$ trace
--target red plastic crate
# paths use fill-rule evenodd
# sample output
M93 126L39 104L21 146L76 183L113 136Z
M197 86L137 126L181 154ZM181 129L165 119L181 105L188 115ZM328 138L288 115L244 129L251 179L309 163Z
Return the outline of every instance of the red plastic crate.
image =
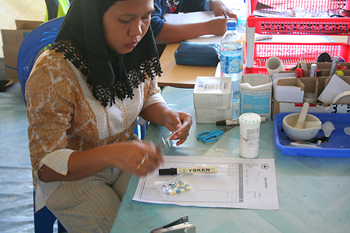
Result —
M259 17L250 15L247 20L247 27L255 27L255 32L261 34L277 34L300 35L350 35L350 17L309 18L297 18ZM336 9L343 10L345 9L350 10L350 0L288 0L284 1L276 0L250 0L250 13L254 12L257 2L274 7L277 10L284 11L291 8L298 8L310 10L332 10Z
M314 63L320 53L326 52L329 53L332 57L337 56L341 56L346 62L350 62L350 45L342 43L335 43L331 42L327 43L287 43L265 42L255 42L254 47L254 60L252 68L245 68L245 73L267 73L265 66L267 59L271 57L278 57L281 59L286 70L288 70L293 67L297 64L300 58L308 63Z

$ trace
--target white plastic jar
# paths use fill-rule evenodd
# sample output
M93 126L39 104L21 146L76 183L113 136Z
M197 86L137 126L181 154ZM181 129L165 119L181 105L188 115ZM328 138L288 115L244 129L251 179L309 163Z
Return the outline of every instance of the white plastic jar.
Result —
M244 113L239 117L240 137L240 143L239 152L241 157L246 158L255 158L258 156L259 152L259 146L260 130L261 116L255 113Z

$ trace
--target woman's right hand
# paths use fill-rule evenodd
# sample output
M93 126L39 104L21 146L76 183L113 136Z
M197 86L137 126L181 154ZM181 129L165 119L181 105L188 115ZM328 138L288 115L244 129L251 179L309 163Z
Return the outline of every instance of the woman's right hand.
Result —
M225 17L223 16L218 16L220 17L216 17L206 22L206 28L207 34L212 34L217 36L221 36L225 34L226 30L226 23L227 21Z
M104 148L108 150L105 153L105 162L111 167L116 167L122 170L133 174L137 176L145 176L153 171L160 166L160 164L164 162L163 157L160 151L156 149L154 145L150 142L145 142L134 140L135 141L119 142L114 144L106 145Z

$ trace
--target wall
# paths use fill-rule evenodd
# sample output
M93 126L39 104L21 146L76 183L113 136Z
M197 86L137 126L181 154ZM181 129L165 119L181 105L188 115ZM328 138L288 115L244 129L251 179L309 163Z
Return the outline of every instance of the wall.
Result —
M15 19L25 20L29 20L44 21L46 12L46 7L45 0L0 0L0 29L15 29ZM1 35L0 38L0 57L3 58L2 41Z

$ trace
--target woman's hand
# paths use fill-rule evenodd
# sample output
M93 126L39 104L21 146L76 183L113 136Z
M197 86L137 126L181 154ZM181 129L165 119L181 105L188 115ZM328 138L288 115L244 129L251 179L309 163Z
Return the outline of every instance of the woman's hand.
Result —
M178 146L185 142L189 134L189 131L192 124L192 116L188 113L171 110L165 112L164 123L164 124L169 131L173 132L178 129L181 128L181 129L169 139L173 140L180 140L175 144Z
M223 16L223 12L225 12L228 18L236 18L234 19L238 20L237 15L233 13L233 11L228 7L220 0L211 0L210 3L210 8L214 13L215 16Z
M142 118L153 123L161 126L165 126L169 131L173 132L178 129L183 125L186 125L169 139L173 140L180 140L175 144L178 146L185 142L187 138L190 128L192 124L192 116L188 113L172 110L166 105L162 103L157 103L152 105L151 105L142 111L141 114Z
M144 142L135 140L135 141L120 142L112 144L105 146L106 152L105 160L107 164L111 167L116 167L122 170L133 174L137 176L145 176L153 171L158 168L160 164L164 162L163 157L160 152L156 150L155 146L149 142Z
M227 29L226 21L227 22L226 18L222 15L214 18L206 22L206 28L207 34L212 34L218 36L220 36L224 35Z
M155 146L151 143L144 142L135 140L135 141L120 142L97 147L83 151L77 151L72 153L69 159L68 168L68 174L62 174L57 172L45 165L44 164L38 174L40 180L44 182L65 181L72 181L82 179L111 167L115 167L122 170L136 175L137 176L144 176L154 171L163 161L163 157L160 152L156 150Z

